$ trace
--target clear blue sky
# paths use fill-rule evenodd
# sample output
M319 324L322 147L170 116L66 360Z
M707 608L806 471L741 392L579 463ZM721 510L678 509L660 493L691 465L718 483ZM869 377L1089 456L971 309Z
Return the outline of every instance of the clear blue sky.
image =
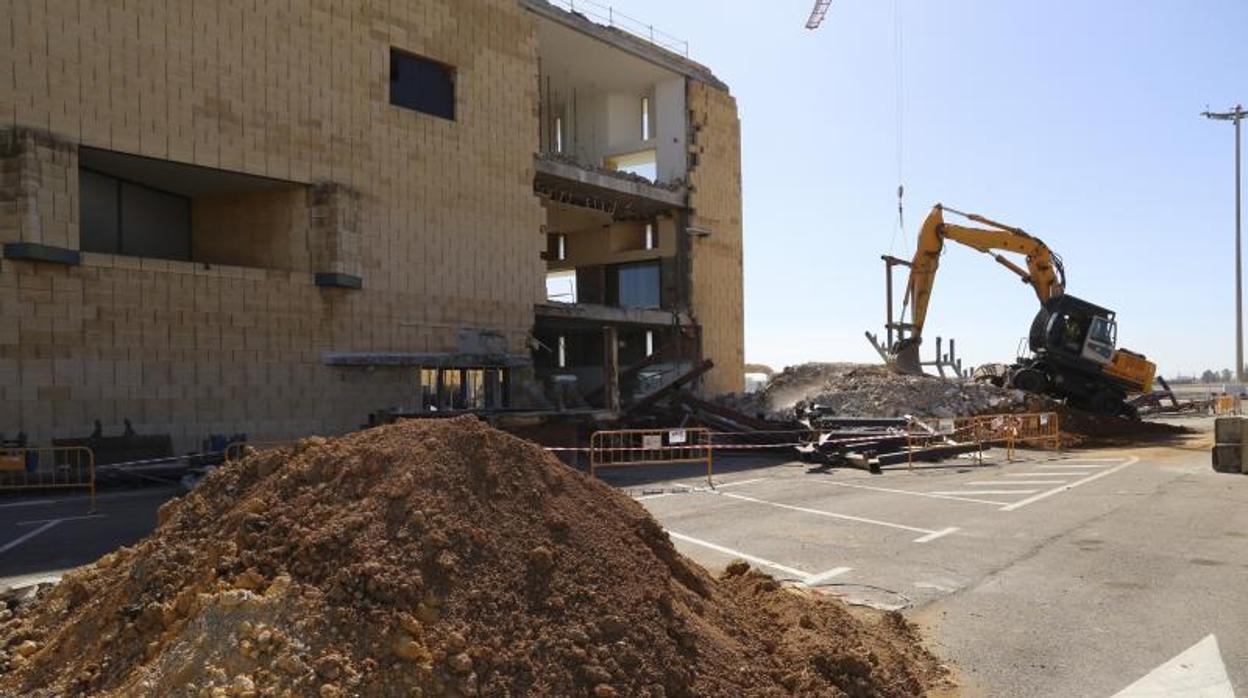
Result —
M882 252L910 257L916 228L935 201L1014 224L1041 237L1066 260L1069 292L1118 310L1120 344L1151 356L1165 375L1234 364L1233 129L1229 123L1206 121L1198 112L1248 102L1248 1L1230 0L835 0L822 29L804 30L810 0L615 0L615 8L690 41L692 57L710 66L733 89L742 119L745 224L746 358L778 367L807 360L875 360L862 332L883 324ZM936 284L926 334L957 337L960 352L970 364L1011 358L1037 307L1032 292L996 264L965 247L949 247ZM897 54L902 67L902 179L906 187L906 231L898 232ZM901 52L896 52L894 8L902 21Z

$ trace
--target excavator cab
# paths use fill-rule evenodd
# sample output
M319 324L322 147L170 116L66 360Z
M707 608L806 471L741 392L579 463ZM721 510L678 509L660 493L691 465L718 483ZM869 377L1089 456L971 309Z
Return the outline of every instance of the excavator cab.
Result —
M1071 361L1087 361L1100 365L1108 364L1112 359L1116 342L1116 322L1114 312L1065 293L1045 302L1035 318L1030 335L1030 348L1035 354L1046 353Z
M1142 355L1116 348L1117 330L1115 312L1067 294L1051 299L1045 303L1034 319L1029 337L1029 345L1035 356L1033 367L1047 365L1045 372L1069 394L1090 399L1097 396L1101 389L1098 384L1075 379L1075 375L1100 376L1111 381L1118 391L1133 392L1148 392L1154 379L1155 365ZM1096 405L1098 411L1106 411L1107 405Z

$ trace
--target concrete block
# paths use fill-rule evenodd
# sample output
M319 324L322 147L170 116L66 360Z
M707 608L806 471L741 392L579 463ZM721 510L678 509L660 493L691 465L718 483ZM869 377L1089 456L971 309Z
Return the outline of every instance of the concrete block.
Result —
M1244 472L1244 465L1243 450L1239 444L1216 444L1212 450L1212 463L1214 471L1225 473L1239 473Z
M1248 417L1236 415L1219 416L1215 420L1215 444L1243 444L1245 430L1248 426Z

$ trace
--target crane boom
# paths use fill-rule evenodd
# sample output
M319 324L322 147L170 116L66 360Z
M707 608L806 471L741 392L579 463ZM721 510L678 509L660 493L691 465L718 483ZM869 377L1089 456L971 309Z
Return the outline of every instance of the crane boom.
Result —
M806 24L806 28L812 30L820 26L824 19L831 3L831 0L815 0L814 6Z

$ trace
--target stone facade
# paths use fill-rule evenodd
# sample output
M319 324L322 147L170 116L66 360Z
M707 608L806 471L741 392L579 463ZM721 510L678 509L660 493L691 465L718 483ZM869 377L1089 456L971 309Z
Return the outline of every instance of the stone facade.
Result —
M703 355L712 358L716 365L704 382L703 391L712 394L744 391L743 239L740 143L740 126L734 98L726 92L701 82L688 81L688 90L692 159L689 200L691 227L709 234L691 240L691 306L695 321L701 325Z
M513 0L413 0L402 2L299 0L283 4L240 0L117 3L14 0L0 34L0 190L0 243L29 243L79 251L79 165L85 149L116 152L275 180L277 189L194 198L192 262L84 252L77 266L10 256L0 263L0 434L24 431L36 442L88 433L95 418L114 434L128 418L140 433L170 433L178 450L194 449L207 434L245 432L254 442L349 430L374 410L418 400L417 368L409 366L330 366L326 353L455 353L475 331L500 337L509 357L527 357L535 303L544 300L544 213L532 186L538 139L537 49L533 15ZM719 237L694 243L695 307L719 370L708 386L710 393L740 388L740 328L715 329L715 322L740 323L740 179L723 186L712 179L740 175L735 106L725 92L689 81L705 125L694 128L702 164L694 172L693 209ZM447 120L391 105L388 96L388 67L392 47L454 67L456 119ZM360 289L317 285L321 274L359 280Z

